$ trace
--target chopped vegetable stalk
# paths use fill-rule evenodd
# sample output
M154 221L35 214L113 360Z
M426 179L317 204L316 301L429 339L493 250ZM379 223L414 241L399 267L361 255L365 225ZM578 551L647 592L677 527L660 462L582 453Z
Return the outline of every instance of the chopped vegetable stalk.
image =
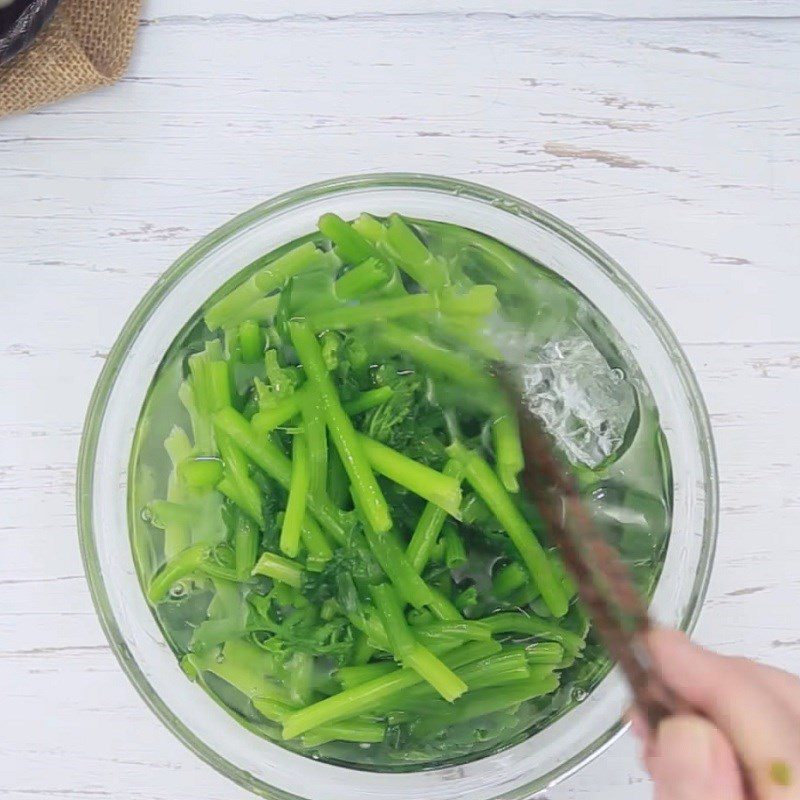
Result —
M462 616L459 610L447 596L431 587L431 595L428 601L428 607L439 620L461 620ZM405 555L401 549L400 552L405 559Z
M524 459L516 417L510 411L495 420L492 424L492 433L497 473L503 485L507 491L514 493L519 490L517 475L524 468Z
M231 404L231 392L229 366L223 361L212 361L207 363L205 376L208 382L209 411L212 413L221 408Z
M273 407L263 408L254 415L251 421L253 428L260 434L265 435L280 427L300 414L304 400L307 396L306 387L302 387L291 394L279 400Z
M389 674L367 682L350 690L331 696L294 713L284 722L283 739L289 739L326 724L391 706L391 701L406 689L419 683L423 680L413 669L401 668ZM493 642L475 642L463 646L442 657L442 661L451 671L500 650L500 645Z
M199 570L203 565L207 557L208 549L207 545L196 545L184 550L165 564L153 578L147 592L148 600L155 605L165 598L173 585L182 579Z
M262 439L242 415L229 406L214 414L214 425L231 437L256 465L288 491L291 475L291 461L268 439ZM346 540L346 530L340 518L340 513L324 498L320 499L309 495L307 499L308 508L325 530L341 543Z
M375 440L363 435L358 435L358 441L371 467L378 473L403 486L424 499L437 505L454 517L458 517L461 500L461 489L457 479L426 466Z
M273 407L263 408L255 414L250 422L257 432L265 435L280 427L300 414L307 399L309 393L305 386L277 402ZM348 415L354 416L381 405L393 396L393 389L388 386L383 386L360 393L352 400L343 402L343 406Z
M491 637L488 627L474 621L466 621L458 617L423 623L412 628L415 638L434 653L441 654L469 641L488 641ZM374 649L391 652L388 636L379 617L370 610L365 609L365 615L363 619L352 618L353 625L360 626L369 643Z
M229 436L247 455L254 462L268 475L273 478L282 486L288 490L291 472L291 463L271 441L258 435L245 418L233 408L229 407L221 410L214 415L214 424L221 431Z
M474 586L469 586L458 594L454 600L454 604L461 613L465 613L468 609L477 605L478 603L478 589Z
M233 566L233 553L228 549L223 551L226 561L230 561L231 565L220 563L214 550L210 549L208 557L200 566L200 571L211 578L232 582L240 581L241 577L238 575Z
M376 721L354 719L356 720L345 720L316 728L313 732L303 735L302 740L305 747L317 747L328 742L336 740L363 743L378 743L384 740L386 729L385 725Z
M349 479L335 448L329 451L327 486L327 492L328 496L337 509L344 509L350 504L351 496L349 486Z
M345 301L356 299L382 288L388 283L392 276L392 270L383 262L376 258L371 257L344 273L334 284L334 292L338 298Z
M216 458L202 456L194 458L188 458L180 463L178 469L178 475L187 485L195 489L211 489L223 478L224 470L222 461Z
M434 655L417 641L407 624L399 601L390 584L381 584L372 587L372 595L379 613L393 653L398 660L405 666L411 667L429 683L448 701L454 700L466 691L467 685L462 681Z
M262 574L293 587L298 588L302 585L303 573L302 567L296 562L273 553L265 552L260 557L253 569L253 574Z
M275 349L269 349L265 351L264 358L265 373L274 397L283 398L290 396L295 390L296 386L296 376L295 371L282 367L278 360L278 355Z
M510 683L530 677L531 673L529 663L521 652L505 651L458 669L458 674L469 686L471 691Z
M196 452L208 455L215 453L214 438L214 430L210 416L198 408L195 390L191 378L182 382L178 390L178 398L186 410L190 418Z
M192 452L192 446L186 433L181 427L174 426L164 444L171 462L172 467L167 483L167 498L168 502L182 503L185 499L185 492L182 482L192 485L187 479L181 468ZM176 556L191 543L191 531L189 523L177 522L164 527L164 550L166 559L171 559Z
M268 266L253 276L259 291L264 295L268 294L283 284L291 277L315 269L328 269L333 271L341 265L341 261L334 254L316 249L311 243L307 243L281 256Z
M337 599L329 596L322 604L320 611L320 620L329 621L333 619L343 612Z
M341 336L334 331L326 331L320 334L318 341L323 363L329 373L336 369L339 363L340 350L342 341Z
M215 648L234 636L240 636L246 629L246 621L242 620L243 614L233 615L221 618L212 618L209 605L209 616L193 630L189 643L189 650L193 653L205 653Z
M242 359L245 363L254 363L260 361L264 352L264 338L260 327L256 321L252 320L246 320L239 325L238 336L239 344L241 349Z
M527 584L530 580L530 576L527 570L517 562L512 562L500 568L492 580L493 594L499 599L504 599L510 597L513 593Z
M205 351L189 356L188 361L190 375L178 391L179 398L189 413L195 438L195 451L204 455L214 455L215 446L210 416L217 410L231 403L231 392L229 366L223 359L222 345L219 340L206 341Z
M317 332L332 329L343 329L399 317L416 316L431 313L436 310L436 302L433 296L428 294L409 294L404 296L373 301L355 305L321 311L312 315L309 320L310 326Z
M456 527L451 523L445 523L443 534L445 543L445 565L451 570L464 566L467 562L467 555L464 543Z
M292 458L292 470L288 498L280 536L280 548L283 553L292 558L296 557L299 550L302 525L305 517L306 507L306 500L309 490L309 460L305 434L299 433L293 437Z
M500 686L531 678L531 671L522 652L504 651L467 665L456 670L456 674L469 686L469 692L464 698L471 696L474 691L481 689ZM405 691L398 700L395 709L414 709L427 716L432 711L447 712L447 705L437 701L435 694L428 685L420 684Z
M393 662L387 661L350 666L346 666L339 669L335 675L344 690L350 689L374 679L382 677L396 671L396 666Z
M331 436L351 482L353 492L358 498L369 524L378 532L389 531L392 523L388 506L362 449L350 418L343 409L337 393L323 362L321 351L314 335L307 323L293 320L290 324L290 333L311 387L322 407Z
M178 426L173 427L166 439L164 445L173 467L175 467L184 462L190 455L192 451L192 446L188 436L184 430Z
M420 645L415 645L400 659L404 665L411 668L420 675L448 702L452 702L467 691L467 685L435 655L428 649Z
M385 240L386 236L386 228L381 222L367 213L363 213L353 221L352 226L360 235L374 245Z
M377 252L371 243L349 224L335 213L325 213L318 221L318 229L333 242L337 253L343 261L353 264L359 264L367 259L377 256Z
M364 665L368 663L375 653L375 649L371 645L367 636L363 631L357 630L356 631L351 660L354 665Z
M308 653L299 651L294 653L287 663L285 671L286 675L286 683L292 703L301 706L307 705L311 700L313 693L312 683L313 679L314 662L313 657Z
M215 651L210 650L201 654L191 653L182 659L181 665L185 673L193 680L201 680L203 673L211 673L227 683L249 698L268 697L278 701L288 702L288 694L274 680L276 669L274 662L270 655L262 649L243 639L232 639L226 642L220 658Z
M520 554L551 613L557 617L563 616L568 611L568 599L554 571L546 553L536 538L522 515L491 468L477 453L470 451L457 441L448 448L448 452L451 457L458 458L464 463L466 479L481 497L504 528Z
M444 728L462 723L516 706L524 702L553 692L559 685L558 677L552 674L547 677L537 677L515 682L505 686L493 687L470 693L452 710L437 717L430 716L421 721L415 730L418 736L424 737L431 735Z
M560 626L556 623L533 616L512 612L505 612L492 615L481 620L484 624L488 625L494 634L510 633L538 637L542 639L560 643L568 653L575 654L581 651L585 645L584 639L579 635Z
M449 278L446 265L440 260L434 257L403 219L398 215L394 214L390 217L386 232L385 243L388 251L399 267L411 277L416 283L430 291L436 291L441 289L449 282Z
M308 457L309 483L309 491L311 495L320 497L325 496L327 479L328 463L328 445L325 419L320 405L307 400L302 407L303 422L305 430L305 439Z
M227 436L221 434L218 438L218 444L225 468L225 477L218 485L221 492L227 496L255 521L261 528L264 524L264 520L261 502L261 494L256 484L250 476L247 458L241 448Z
M232 330L237 326L247 321L252 321L267 324L272 323L275 317L277 311L280 295L276 294L266 297L262 297L251 304L243 308L240 312L230 315L225 322L226 330Z
M412 626L414 636L423 644L432 649L438 649L437 644L449 644L453 642L461 644L467 641L488 641L491 637L491 632L489 628L478 621L472 620L440 620Z
M381 405L389 400L394 395L394 390L389 386L383 386L360 393L355 399L354 399L343 404L345 410L351 417L372 409Z
M307 551L306 562L306 568L311 571L321 571L324 566L333 556L333 552L329 543L317 522L310 515L306 514L301 529L301 539Z
M219 483L217 487L221 493L235 504L239 509L245 513L261 527L263 527L264 521L260 501L260 495L256 496L244 490L242 486L238 484L231 478L226 476Z
M254 697L251 701L253 705L260 714L269 720L280 724L292 713L299 707L291 703L287 699L285 700L273 697Z
M476 368L468 357L438 344L422 334L390 324L381 326L377 333L378 338L397 352L405 353L423 366L463 386L485 393L489 397L496 397L496 390L487 375Z
M422 623L413 625L413 634L418 641L436 654L439 655L469 641L487 641L492 638L489 628L476 621L468 621L455 616L455 610L451 615L443 614L444 619L437 620L426 611L422 616ZM388 638L377 616L369 619L367 624L368 640L378 649L389 652L390 648Z
M427 606L442 619L460 619L461 615L449 601L430 587L414 569L391 531L387 532L377 532L364 520L365 536L372 552L381 567L403 600L419 610ZM356 507L360 510L357 500Z
M447 512L438 504L429 502L424 509L418 521L405 554L418 574L421 573L428 562L429 558L447 517ZM442 474L451 477L460 483L463 476L464 467L458 459L451 459L444 466Z
M236 573L244 578L249 577L256 563L260 542L259 532L252 520L249 516L238 512L235 517L233 540Z
M225 472L234 482L240 485L244 485L250 483L254 486L256 493L258 489L252 481L248 460L244 452L228 436L219 436L218 441Z
M467 353L473 353L477 356L490 361L499 361L503 359L503 354L493 338L483 331L480 327L476 327L475 320L466 316L454 316L442 316L437 322L437 332L445 341L449 341L460 349L465 349Z
M249 279L217 301L206 313L205 320L210 331L228 326L230 321L254 303L280 286L289 278L304 271L327 266L334 268L339 261L331 258L332 254L327 254L318 250L313 243L308 242L271 261L256 271ZM262 259L254 263L257 265L266 259Z
M563 661L565 654L565 648L560 644L556 642L539 642L525 646L525 654L528 664L533 665L559 665Z
M458 292L449 287L442 291L438 300L440 309L445 315L474 317L486 317L496 312L498 308L495 285L482 284L471 287L467 292ZM475 326L475 320L470 320L471 325Z
M153 500L148 507L149 521L156 527L164 530L173 525L184 525L190 528L197 520L198 512L197 508L182 503L160 500Z

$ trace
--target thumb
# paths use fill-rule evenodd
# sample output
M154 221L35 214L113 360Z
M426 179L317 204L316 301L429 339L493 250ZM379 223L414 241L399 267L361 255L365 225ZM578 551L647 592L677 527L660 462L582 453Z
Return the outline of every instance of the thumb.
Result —
M720 731L707 720L694 716L676 716L665 719L659 726L655 739L645 758L647 767L655 783L655 800L746 800L735 756L730 744Z

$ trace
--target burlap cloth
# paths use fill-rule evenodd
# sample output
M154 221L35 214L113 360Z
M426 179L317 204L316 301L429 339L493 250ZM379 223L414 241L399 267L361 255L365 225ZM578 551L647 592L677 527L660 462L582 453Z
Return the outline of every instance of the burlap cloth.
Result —
M122 74L128 62L134 42L141 0L61 0L53 17L31 47L0 69L0 116L28 109L115 82Z

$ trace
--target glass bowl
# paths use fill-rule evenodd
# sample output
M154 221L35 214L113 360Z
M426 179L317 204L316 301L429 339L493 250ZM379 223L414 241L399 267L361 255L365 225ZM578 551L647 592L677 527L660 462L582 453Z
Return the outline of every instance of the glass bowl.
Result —
M174 734L218 771L262 797L338 800L346 793L353 800L481 800L527 798L557 783L601 753L624 729L621 717L629 697L619 672L613 669L582 703L522 743L465 764L406 773L371 772L326 764L286 750L247 731L197 686L188 681L157 626L138 582L128 534L127 479L133 436L146 391L167 347L192 315L214 291L255 258L314 229L319 216L328 210L350 219L365 210L380 216L394 211L410 216L451 222L482 231L531 256L568 280L593 302L627 342L656 400L671 454L674 484L673 522L663 570L653 596L652 611L661 622L690 631L699 612L709 577L717 529L717 472L707 412L687 360L664 320L637 286L609 256L565 223L524 201L480 185L418 174L375 174L336 179L283 194L240 215L197 243L160 278L134 311L110 353L90 402L79 460L77 506L83 558L94 602L106 635L122 667L147 704Z

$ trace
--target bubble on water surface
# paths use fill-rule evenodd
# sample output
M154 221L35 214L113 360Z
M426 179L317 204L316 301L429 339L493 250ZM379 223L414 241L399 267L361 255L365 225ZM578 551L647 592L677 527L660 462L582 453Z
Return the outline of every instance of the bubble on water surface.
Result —
M184 581L178 581L172 585L169 591L169 597L174 600L178 600L184 597L189 593L189 589L186 585Z

